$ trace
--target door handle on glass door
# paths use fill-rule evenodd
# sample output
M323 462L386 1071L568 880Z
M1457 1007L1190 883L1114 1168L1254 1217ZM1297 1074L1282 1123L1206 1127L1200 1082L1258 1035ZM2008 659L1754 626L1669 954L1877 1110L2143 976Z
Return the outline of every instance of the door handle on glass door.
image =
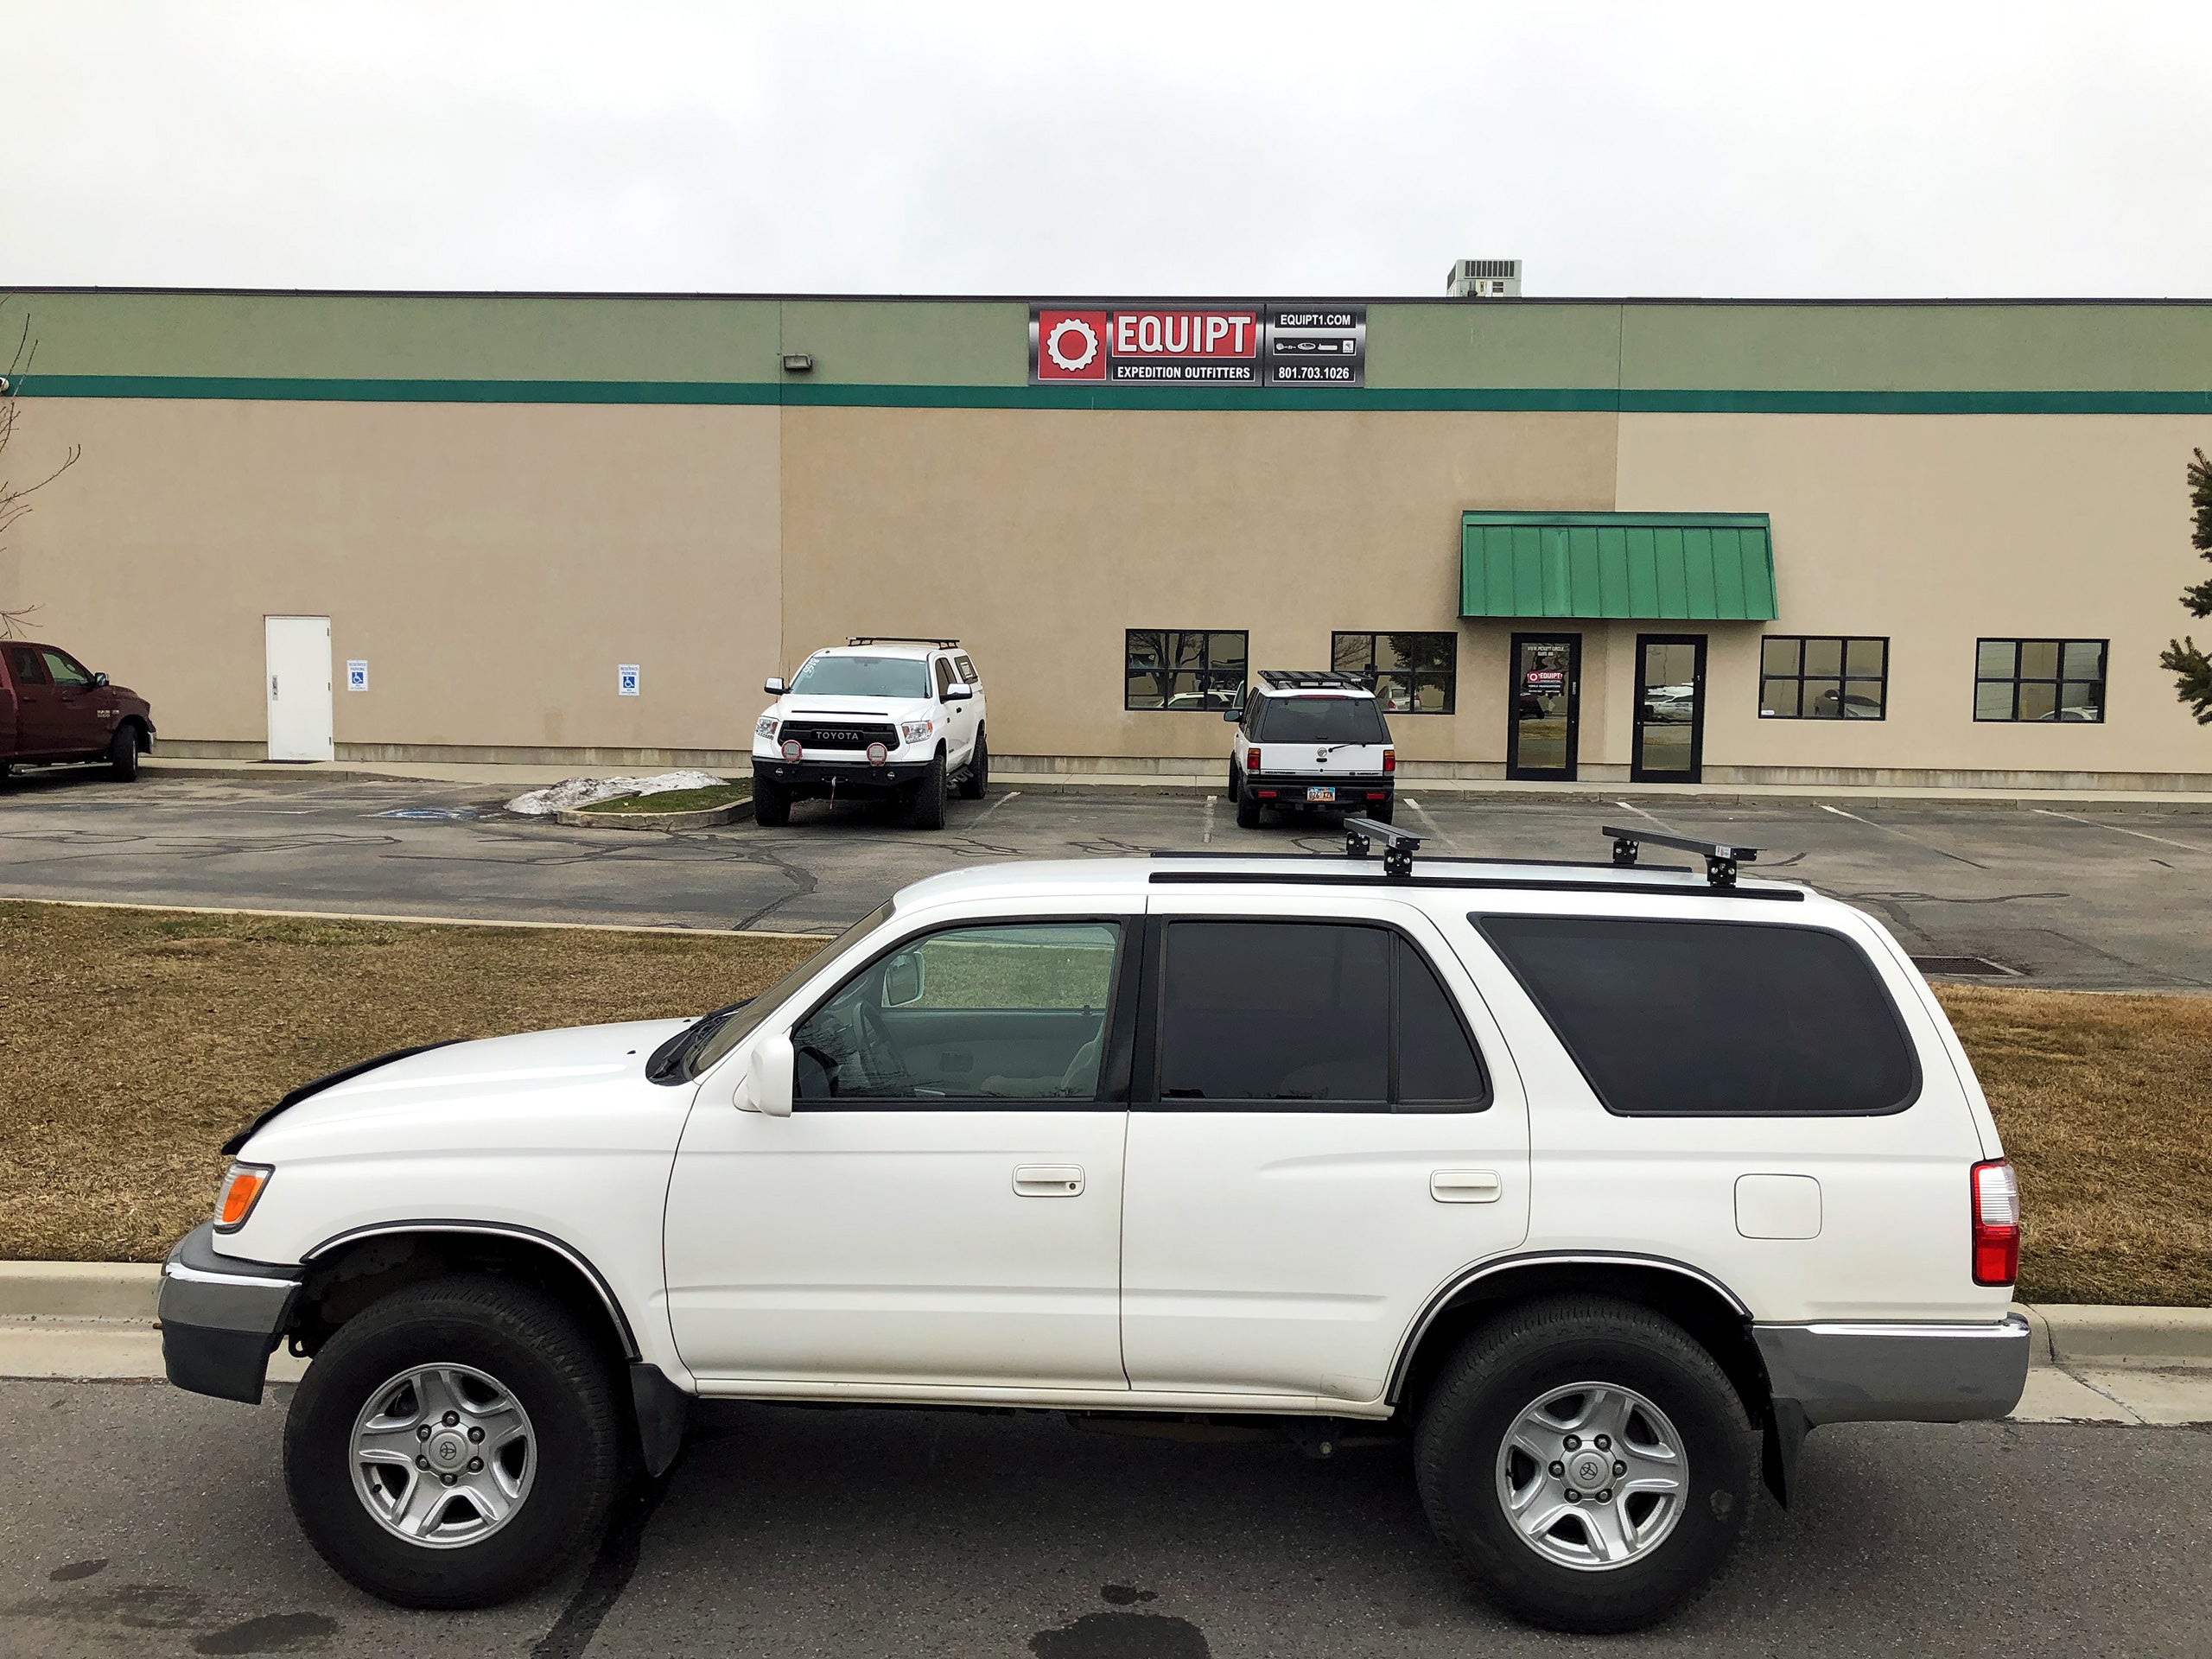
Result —
M1018 1196L1047 1198L1078 1196L1084 1191L1085 1177L1081 1166L1031 1165L1017 1166L1014 1172L1014 1190Z
M1432 1198L1441 1203L1490 1203L1497 1201L1502 1195L1502 1179L1497 1172L1485 1170L1449 1169L1433 1172L1428 1185Z

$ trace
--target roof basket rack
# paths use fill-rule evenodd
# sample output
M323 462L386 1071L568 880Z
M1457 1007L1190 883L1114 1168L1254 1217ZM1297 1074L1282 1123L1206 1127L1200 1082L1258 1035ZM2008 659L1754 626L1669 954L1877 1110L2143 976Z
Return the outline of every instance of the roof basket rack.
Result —
M1612 863L1623 868L1636 866L1641 845L1646 843L1699 855L1706 859L1708 884L1719 889L1735 887L1738 864L1757 861L1759 849L1730 843L1722 843L1658 832L1602 826L1600 833L1612 839Z
M1413 868L1413 855L1421 847L1421 837L1394 829L1391 825L1363 817L1348 816L1344 819L1348 858L1365 858L1374 842L1380 841L1384 848L1383 868L1386 876L1410 880Z
M959 639L927 636L855 636L849 639L847 646L853 647L884 643L921 643L945 649L957 648L960 643Z
M1345 689L1372 690L1372 671L1354 673L1337 671L1262 670L1257 677L1262 684L1271 690Z

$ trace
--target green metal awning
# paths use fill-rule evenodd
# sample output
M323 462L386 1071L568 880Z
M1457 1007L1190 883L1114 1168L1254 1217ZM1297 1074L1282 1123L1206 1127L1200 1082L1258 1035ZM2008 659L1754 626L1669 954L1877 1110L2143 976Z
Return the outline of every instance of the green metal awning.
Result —
M1772 620L1777 616L1770 521L1767 514L1468 512L1463 514L1462 616L1465 618L1570 618L1702 620Z

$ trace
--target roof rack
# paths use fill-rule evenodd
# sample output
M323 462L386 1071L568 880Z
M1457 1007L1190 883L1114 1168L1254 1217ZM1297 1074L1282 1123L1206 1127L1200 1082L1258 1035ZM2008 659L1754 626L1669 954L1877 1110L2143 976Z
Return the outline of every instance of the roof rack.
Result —
M944 638L927 636L855 636L849 639L848 647L854 647L882 643L921 643L945 649L957 648L961 642L956 638Z
M1373 688L1370 672L1356 673L1335 671L1262 670L1257 677L1263 685L1273 690L1349 689L1370 691Z
M1706 859L1708 884L1718 889L1735 887L1738 864L1757 861L1758 849L1650 831L1601 826L1601 834L1612 838L1612 863L1624 868L1637 865L1641 844L1645 842L1701 855Z
M1386 876L1408 880L1412 874L1412 855L1422 845L1422 838L1400 831L1387 823L1363 817L1347 816L1343 822L1346 835L1346 856L1352 858L1366 858L1373 841L1381 841L1384 848L1383 868Z

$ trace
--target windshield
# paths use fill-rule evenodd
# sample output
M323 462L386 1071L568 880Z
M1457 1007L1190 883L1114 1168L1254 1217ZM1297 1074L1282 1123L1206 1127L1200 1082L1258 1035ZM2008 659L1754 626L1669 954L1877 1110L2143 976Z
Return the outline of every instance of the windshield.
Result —
M791 692L817 695L920 698L931 694L925 662L917 658L817 655L804 664L790 686Z
M845 950L847 947L876 928L893 914L893 904L888 900L823 946L772 987L727 1016L712 1035L690 1058L684 1075L696 1079L725 1056L809 982L819 968Z
M1259 726L1250 734L1255 740L1269 742L1327 744L1380 744L1389 741L1388 731L1371 697L1302 696L1292 698L1266 698L1259 700L1262 705Z

